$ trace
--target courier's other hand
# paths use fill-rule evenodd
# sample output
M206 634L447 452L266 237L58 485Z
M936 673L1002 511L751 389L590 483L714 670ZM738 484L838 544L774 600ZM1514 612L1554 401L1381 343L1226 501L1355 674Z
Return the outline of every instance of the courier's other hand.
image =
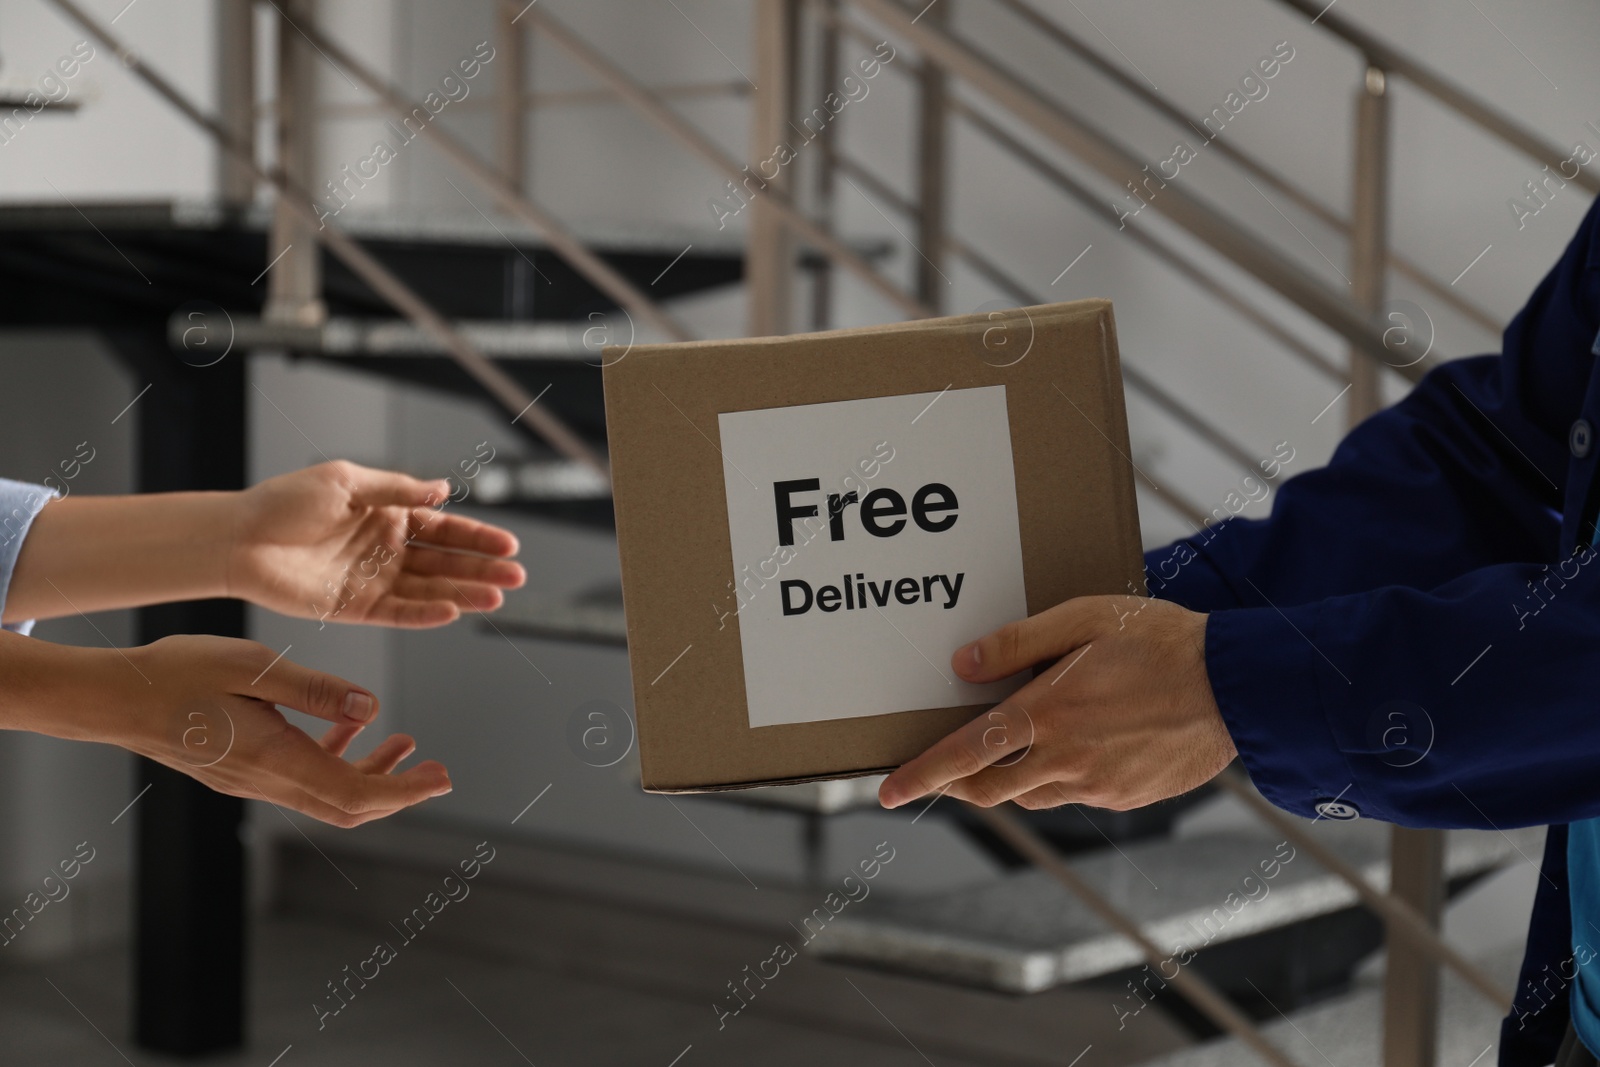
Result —
M101 655L102 674L116 684L115 717L85 736L111 741L186 774L221 792L291 808L336 826L350 827L390 814L451 790L448 774L441 764L428 760L400 773L391 773L416 747L411 737L392 735L358 761L341 758L352 740L378 713L378 703L369 691L337 677L297 665L256 642L221 637L183 635L126 650L124 661ZM275 705L291 708L333 723L318 741L290 723ZM131 678L127 666L132 665L145 680Z
M1073 802L1115 810L1132 809L1194 789L1221 772L1237 755L1212 694L1203 658L1206 617L1161 600L1131 599L1123 595L1075 598L1040 614L1006 626L956 651L951 666L970 682L998 681L1047 660L1058 661L1002 703L954 732L890 775L880 787L880 802L892 808L939 791L987 808L1010 799L1031 810Z
M228 570L228 593L286 615L413 628L441 626L458 618L463 610L494 611L503 601L501 590L522 585L524 568L507 558L517 552L517 539L507 530L435 508L451 491L446 480L424 481L339 460L272 478L244 491L238 498Z

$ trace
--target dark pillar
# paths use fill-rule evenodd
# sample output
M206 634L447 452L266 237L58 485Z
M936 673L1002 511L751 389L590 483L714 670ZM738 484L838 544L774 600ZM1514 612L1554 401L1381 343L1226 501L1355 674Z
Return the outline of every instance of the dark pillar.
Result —
M168 1054L195 1056L240 1048L244 1034L245 867L240 831L244 812L243 800L211 791L187 776L140 758L139 789L150 786L133 811L137 819L134 943L134 1031L140 1047ZM209 367L190 367L170 348L162 331L108 335L108 341L140 380L153 385L129 414L138 419L138 489L142 492L240 488L245 484L246 370L244 353L234 352ZM245 606L239 601L212 600L157 606L140 611L137 637L143 644L171 634L192 633L245 636Z

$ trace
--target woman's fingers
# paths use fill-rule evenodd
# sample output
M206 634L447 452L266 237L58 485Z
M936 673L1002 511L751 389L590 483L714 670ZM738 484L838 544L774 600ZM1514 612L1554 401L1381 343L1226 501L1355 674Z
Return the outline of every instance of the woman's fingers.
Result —
M442 576L426 576L403 573L396 578L391 590L392 595L402 600L437 601L452 605L461 610L490 611L498 609L505 600L499 588L479 582Z
M526 579L525 571L521 565L510 560L441 549L422 545L411 545L404 556L404 572L420 576L448 578L459 583L470 582L509 589L520 587Z
M352 762L357 770L365 774L376 774L385 775L390 773L415 751L416 745L414 739L407 735L397 734L386 739L365 756Z
M281 743L261 752L260 765L262 770L292 785L346 815L396 811L450 791L451 785L445 768L436 761L426 761L403 772L370 771L334 755L299 730L282 735ZM393 752L385 752L378 762L393 758Z
M453 622L460 617L461 611L451 603L440 601L408 600L389 595L381 598L372 605L360 621L366 623L406 629L422 629L439 627Z
M361 732L364 727L358 724L340 723L329 728L322 736L319 743L324 749L333 755L342 757L355 737Z
M299 788L288 784L282 784L273 796L258 791L253 799L261 799L280 807L290 809L336 827L349 829L391 815L395 811L372 811L355 814L342 811Z
M350 762L361 772L371 774L388 774L401 762L415 751L415 740L408 735L396 734L387 738L376 746L366 755ZM364 727L354 725L337 724L324 733L319 743L324 750L335 756L343 757L351 743Z
M356 504L375 507L390 506L421 507L437 504L445 499L451 490L447 479L421 480L402 473L366 467L347 461L338 461L339 474Z
M462 515L430 510L416 509L410 517L413 544L424 544L476 553L494 557L508 557L516 554L519 545L516 537L508 530Z

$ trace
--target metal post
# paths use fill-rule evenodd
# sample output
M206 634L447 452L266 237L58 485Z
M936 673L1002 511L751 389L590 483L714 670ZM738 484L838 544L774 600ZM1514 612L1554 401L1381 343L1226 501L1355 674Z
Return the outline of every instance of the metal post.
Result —
M1384 999L1384 1067L1434 1067L1436 1062L1440 979L1439 960L1412 941L1396 934L1391 924L1387 940L1387 962ZM1436 931L1441 921L1444 899L1444 833L1436 830L1419 830L1396 826L1391 828L1391 894L1413 906Z
M241 144L253 151L256 141L254 37L253 5L251 0L217 0L215 68L220 121ZM218 153L218 194L223 203L233 208L248 207L254 199L256 182L250 168L219 146Z
M833 124L828 124L817 138L818 156L815 187L815 217L819 226L831 234L835 226L834 200L839 157ZM823 12L818 37L820 83L827 86L837 84L839 76L841 33L839 27L839 0L821 0ZM811 326L812 330L825 330L831 326L834 318L834 294L836 275L832 261L822 257L813 271Z
M794 0L757 0L755 24L755 77L749 157L752 190L738 191L753 198L745 268L748 305L748 332L750 336L780 335L791 331L794 246L783 216L765 193L769 191L787 197L793 185L788 169L780 166L775 157L776 146L794 139L788 127L793 108L798 32L798 3Z
M292 182L304 189L313 190L317 58L308 40L281 21L277 25L277 81L274 131L278 166ZM327 320L327 307L322 300L319 249L309 225L278 196L267 247L267 260L274 263L268 278L268 294L262 317L272 321L317 327ZM293 21L308 24L314 23L315 0L283 0L285 11ZM328 195L337 199L353 196L357 189L353 177L343 187L337 185L341 175L335 175Z
M943 67L924 55L918 72L919 96L917 163L917 214L920 254L917 258L916 296L938 314L944 310L944 296L950 284L941 267L946 262L947 174L946 141L949 124L948 83ZM952 0L925 9L924 16L942 29L949 25Z
M525 26L516 24L521 6L505 0L497 6L496 40L497 54L496 141L498 167L508 183L520 193L526 193L527 114L524 105L527 64L527 40Z
M1385 289L1386 246L1388 206L1387 185L1389 157L1389 101L1384 70L1369 65L1357 97L1350 259L1352 299L1359 308L1377 319ZM1347 407L1347 424L1354 426L1381 408L1379 365L1353 346L1349 357L1351 385Z

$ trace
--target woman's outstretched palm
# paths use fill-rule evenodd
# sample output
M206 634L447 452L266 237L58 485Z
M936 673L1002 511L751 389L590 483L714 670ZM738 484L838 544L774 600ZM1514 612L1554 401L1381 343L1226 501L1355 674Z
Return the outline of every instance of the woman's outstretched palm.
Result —
M231 594L286 615L411 628L437 627L457 619L463 610L491 611L502 605L502 590L520 586L526 577L520 565L506 558L517 552L517 540L508 530L436 508L450 493L446 480L423 481L398 473L375 470L345 461L334 461L267 480L242 493L235 522L228 583Z

